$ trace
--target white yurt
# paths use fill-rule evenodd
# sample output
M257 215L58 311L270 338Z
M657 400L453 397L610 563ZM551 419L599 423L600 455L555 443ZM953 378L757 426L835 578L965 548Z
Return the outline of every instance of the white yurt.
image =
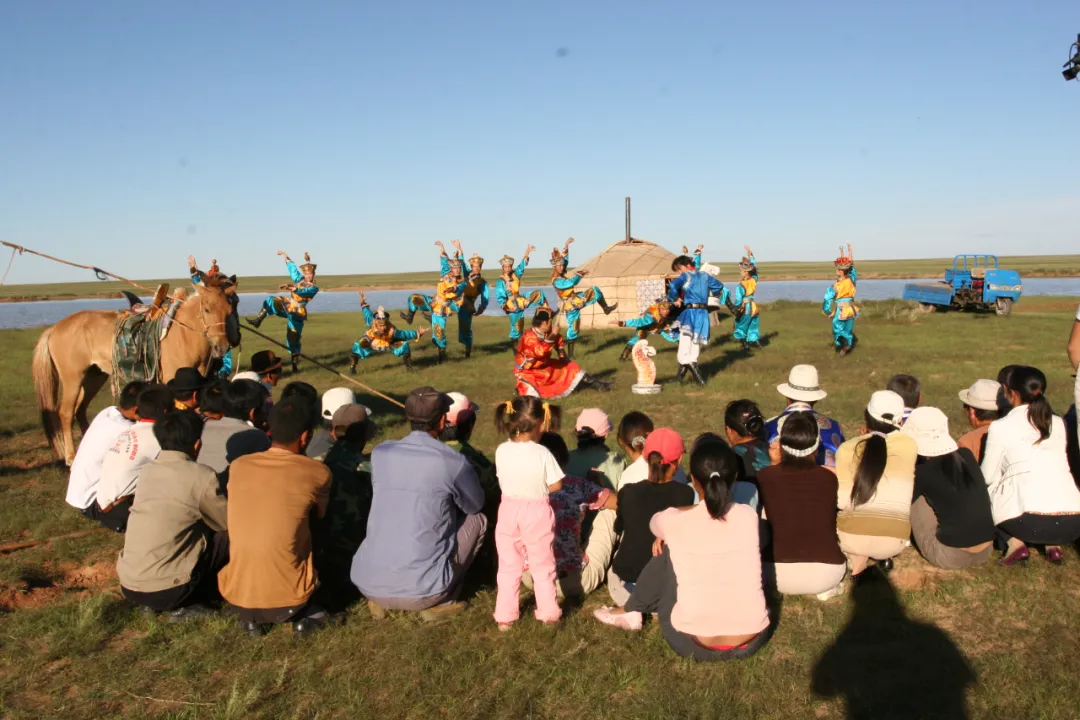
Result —
M651 305L666 294L666 282L673 277L671 265L676 255L661 246L643 239L629 238L611 245L599 254L585 262L574 267L572 271L587 270L588 274L578 286L581 290L594 285L600 288L609 304L619 302L618 309L606 316L598 304L584 308L581 313L581 329L612 327L620 320L627 320L639 316Z

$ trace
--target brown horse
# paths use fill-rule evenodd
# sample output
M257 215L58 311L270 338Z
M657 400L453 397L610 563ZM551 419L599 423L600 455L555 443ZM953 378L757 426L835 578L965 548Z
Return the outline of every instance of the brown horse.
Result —
M71 424L76 420L84 433L88 427L87 410L93 398L107 382L112 368L116 311L79 311L44 331L36 345L32 366L33 378L45 433L56 454L70 466L76 453ZM169 381L180 367L196 367L205 375L212 360L221 357L240 340L236 311L236 278L218 277L204 278L204 284L183 302L177 312L172 327L160 346L161 381Z

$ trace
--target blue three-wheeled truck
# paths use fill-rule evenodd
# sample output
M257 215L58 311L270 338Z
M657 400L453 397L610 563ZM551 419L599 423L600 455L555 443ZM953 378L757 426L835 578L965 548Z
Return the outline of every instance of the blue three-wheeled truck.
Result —
M1013 304L1018 301L1022 293L1022 283L1019 272L998 268L998 258L993 255L957 255L954 259L953 267L945 272L945 280L941 282L910 283L905 286L902 297L905 301L919 302L926 311L943 309L995 311L998 316L1009 316Z

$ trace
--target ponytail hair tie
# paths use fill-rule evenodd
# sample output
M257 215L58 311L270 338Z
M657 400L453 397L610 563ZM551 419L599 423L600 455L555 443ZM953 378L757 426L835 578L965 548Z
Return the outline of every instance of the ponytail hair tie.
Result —
M543 416L543 428L546 433L550 427L551 413L551 407L549 402L543 402L542 405L544 415Z
M714 477L720 478L721 476L719 472L718 471L714 471L709 475L709 479L713 478Z
M511 415L514 414L513 403L511 400L508 400L503 403L504 410L507 415Z
M631 448L636 448L641 447L643 448L646 441L646 437L639 435L632 437L630 444Z

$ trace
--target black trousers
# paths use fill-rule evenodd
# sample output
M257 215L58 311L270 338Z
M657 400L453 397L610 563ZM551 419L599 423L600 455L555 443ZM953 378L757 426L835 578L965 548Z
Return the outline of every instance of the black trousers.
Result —
M1041 515L1026 513L1020 516L1000 523L997 527L997 535L1000 542L1005 545L1010 537L1018 539L1027 544L1040 545L1070 545L1080 538L1080 514L1056 515Z
M657 613L664 638L678 655L698 661L718 661L744 659L754 654L768 642L774 628L773 623L745 645L731 650L714 650L701 645L694 636L676 630L671 623L671 614L677 598L677 581L669 549L665 544L662 554L651 559L638 577L634 590L625 606L625 610L646 613ZM722 614L722 608L718 603L717 612Z
M241 622L248 622L262 624L279 624L296 621L309 617L321 617L327 614L323 608L311 601L303 605L283 608L270 608L258 609L234 607Z
M133 502L133 496L128 497L116 502L107 510L103 510L94 503L94 518L105 527L118 533L125 533L129 515ZM83 511L88 518L92 516L87 515L87 511Z
M227 532L214 533L207 528L207 544L188 583L164 590L152 592L138 592L122 587L122 594L131 602L158 612L168 612L196 604L212 604L221 600L217 580L218 573L229 561L229 541Z

